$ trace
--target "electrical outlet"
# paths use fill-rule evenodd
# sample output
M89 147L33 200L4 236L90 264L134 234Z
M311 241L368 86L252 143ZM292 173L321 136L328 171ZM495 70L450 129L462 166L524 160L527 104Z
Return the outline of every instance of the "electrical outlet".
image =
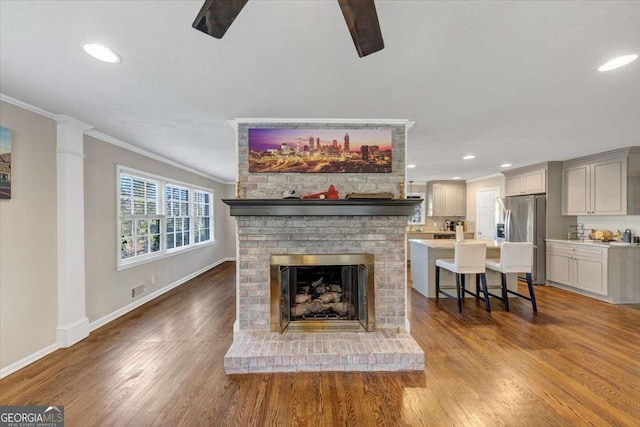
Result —
M146 288L144 283L141 283L131 288L131 299L133 299L146 292Z

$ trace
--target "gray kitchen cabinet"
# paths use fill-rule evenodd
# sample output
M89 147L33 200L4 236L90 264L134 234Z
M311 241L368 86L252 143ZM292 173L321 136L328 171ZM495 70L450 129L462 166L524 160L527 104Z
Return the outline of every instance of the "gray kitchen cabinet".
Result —
M627 149L619 150L585 158L572 160L564 162L562 178L563 205L562 206L562 215L632 215L640 213L640 147L632 147Z
M589 243L547 239L547 283L561 288L579 293L612 303L640 303L640 283L637 279L640 275L640 245L618 245L603 243Z
M547 260L548 264L547 280L603 295L607 295L608 287L608 277L607 273L608 259L608 248L581 244L560 243L550 242L547 245Z
M546 169L537 169L539 170L528 171L520 173L516 172L505 172L505 196L514 196L546 193Z
M431 181L427 183L427 216L444 217L462 217L466 216L466 183L458 181Z

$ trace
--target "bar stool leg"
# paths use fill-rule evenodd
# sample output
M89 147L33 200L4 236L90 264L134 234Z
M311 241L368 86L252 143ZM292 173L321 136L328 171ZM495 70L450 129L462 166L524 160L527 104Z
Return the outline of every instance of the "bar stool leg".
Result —
M486 311L490 312L491 310L490 306L488 290L486 280L486 274L484 273L480 273L480 277L481 279L485 305Z
M530 298L532 303L534 313L537 313L537 304L534 291L534 287L532 281L532 274L530 273L526 273L527 286L528 286Z
M435 268L435 279L436 295L436 299L439 299L440 287L440 268L441 267L437 266Z
M461 285L462 291L461 293L463 298L465 297L466 293L465 275L466 274L460 274L461 278Z
M508 312L510 311L507 288L507 278L505 273L501 273L502 296L503 297L504 307L505 311Z
M477 274L475 274L475 282L476 288L475 293L476 291L476 297L477 301L479 299L480 289L480 276Z
M460 274L457 273L455 274L456 278L457 302L458 312L461 313L462 311L462 304L461 285L461 281Z

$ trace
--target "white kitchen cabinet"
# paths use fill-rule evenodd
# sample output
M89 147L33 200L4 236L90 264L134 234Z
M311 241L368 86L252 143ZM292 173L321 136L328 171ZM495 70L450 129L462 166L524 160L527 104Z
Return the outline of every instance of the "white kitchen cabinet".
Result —
M441 217L462 217L466 216L466 184L455 181L448 182L446 181L440 181L436 182L427 182L427 215Z
M626 202L627 188L627 158L611 160L570 167L563 169L563 214L568 215L626 215L627 209Z
M588 243L573 241L547 239L547 284L551 285L612 303L640 303L640 249L640 245L632 245L616 246L612 244L600 243Z
M547 242L547 277L548 281L570 286L590 292L603 295L608 295L608 249L604 247L565 243Z
M640 176L640 149L633 148L620 150L580 159L576 159L565 162L562 175L562 190L563 196L562 215L632 215L640 213L640 191L638 187Z
M563 191L563 202L562 213L565 215L588 215L591 209L590 192L590 165L582 165L563 169L563 181L562 185Z
M572 262L571 258L572 254L559 251L553 251L551 246L547 246L547 280L569 285L572 282L571 277L571 272Z
M511 172L505 172L506 179L505 184L505 196L513 196L546 193L546 169L540 169L526 172L512 174Z

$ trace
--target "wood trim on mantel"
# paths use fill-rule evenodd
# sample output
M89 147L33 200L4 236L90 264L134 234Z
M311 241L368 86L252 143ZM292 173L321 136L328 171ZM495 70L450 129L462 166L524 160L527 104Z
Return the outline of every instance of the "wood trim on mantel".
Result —
M375 216L379 215L396 216L409 216L414 214L415 206L421 203L423 199L395 199L391 200L381 199L358 199L338 200L316 199L222 199L224 203L230 206L230 216Z

